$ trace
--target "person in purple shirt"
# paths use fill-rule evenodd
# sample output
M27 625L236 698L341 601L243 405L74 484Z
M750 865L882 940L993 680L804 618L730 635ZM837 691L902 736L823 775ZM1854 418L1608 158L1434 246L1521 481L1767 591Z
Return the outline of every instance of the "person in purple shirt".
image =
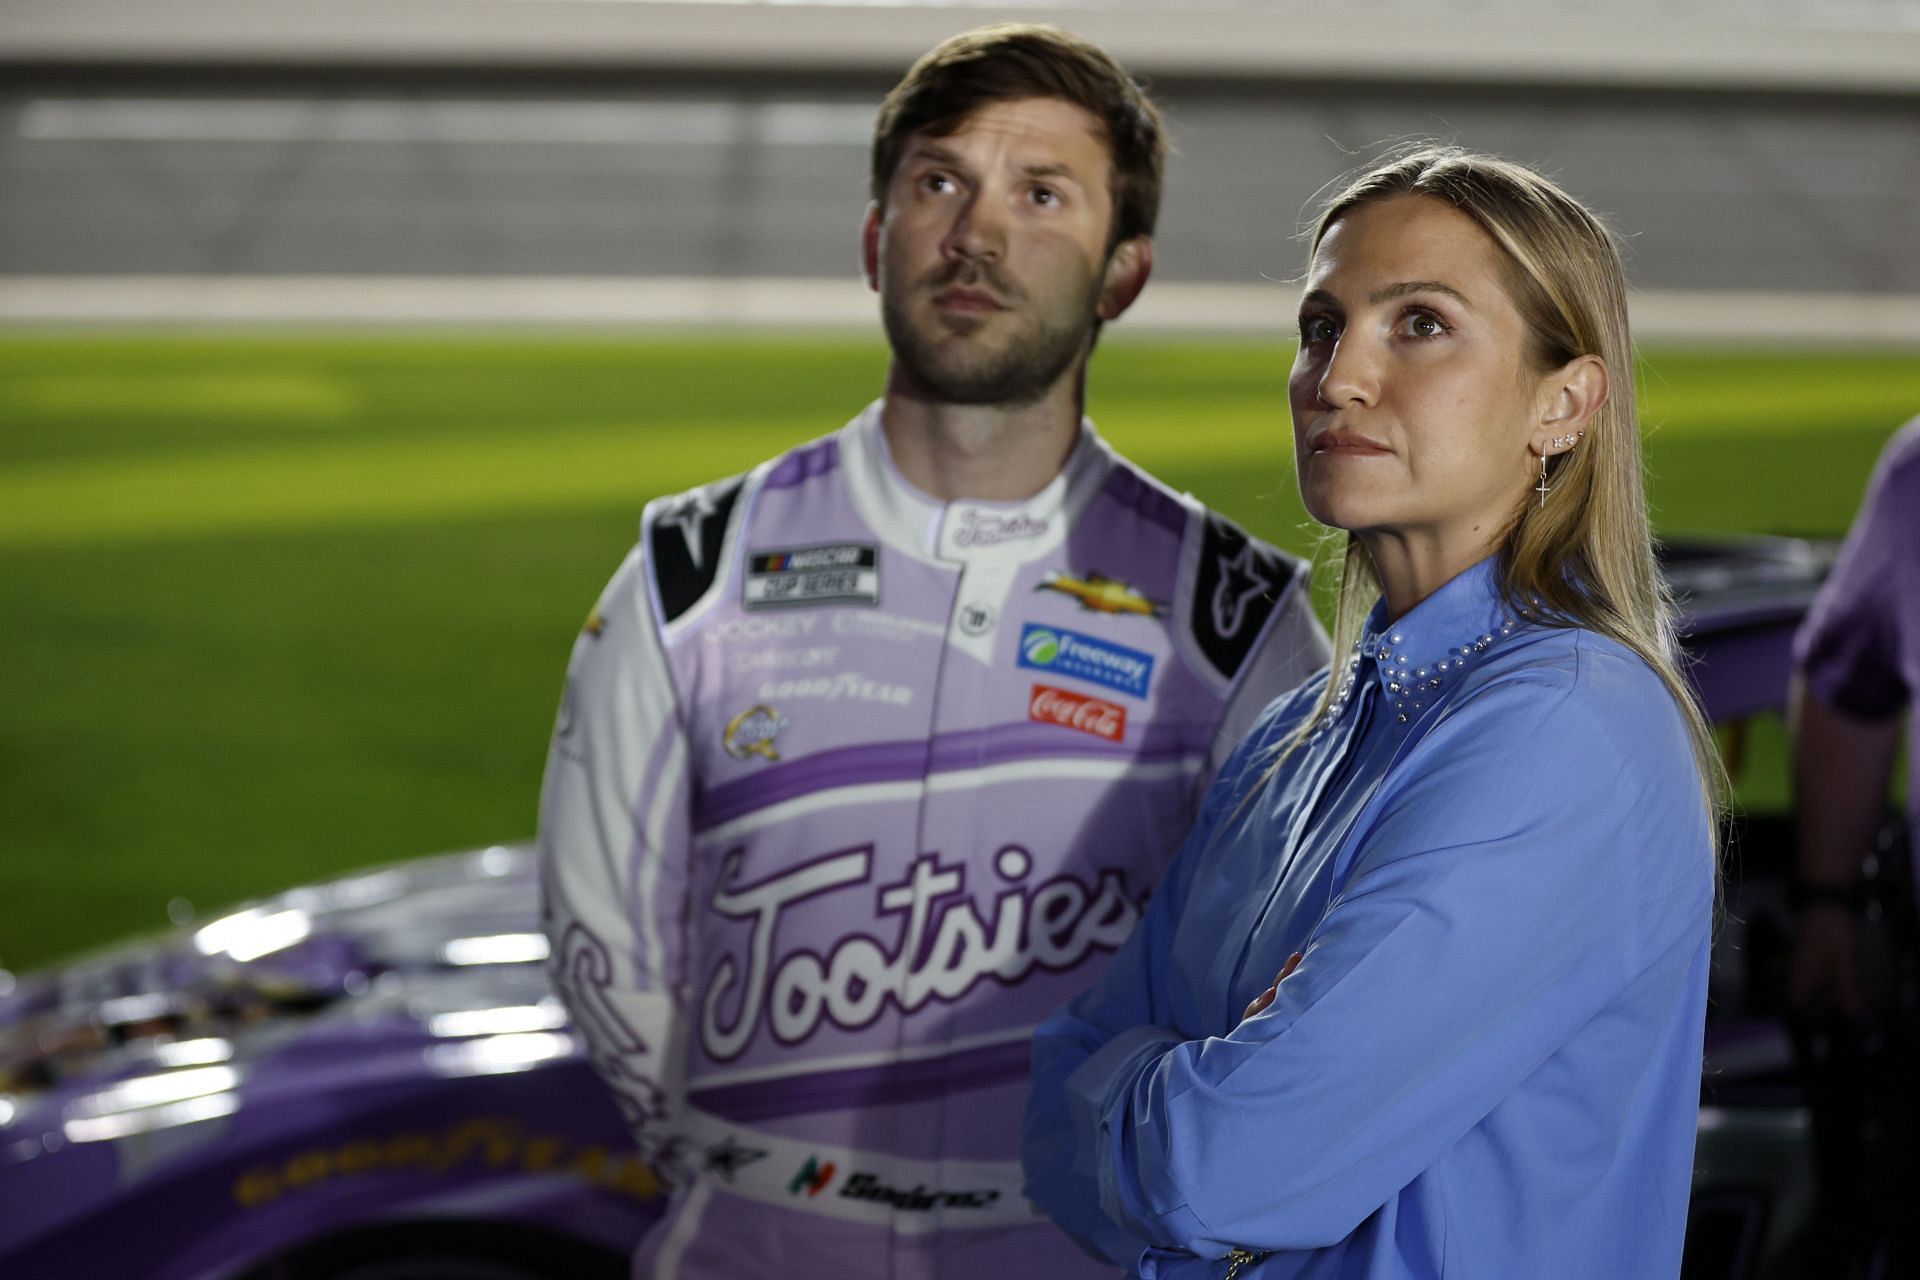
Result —
M1145 1280L1436 1280L1440 1277L1653 1280L1679 1273L1690 1188L1715 887L1714 813L1721 775L1709 730L1681 674L1645 512L1622 271L1608 232L1574 200L1529 169L1441 147L1390 160L1337 195L1316 226L1290 391L1301 494L1314 517L1348 533L1331 669L1275 704L1216 778L1199 822L1123 951L1092 989L1039 1028L1023 1149L1028 1195L1086 1247Z
M1883 865L1878 888L1867 881L1867 860L1889 818L1889 789L1900 744L1900 726L1920 677L1920 421L1918 417L1893 434L1872 474L1863 505L1796 638L1790 722L1798 837L1794 890L1797 918L1788 994L1811 1115L1818 1192L1814 1231L1818 1249L1840 1270L1852 1259L1858 1274L1909 1275L1920 1257L1920 1227L1906 1207L1904 1190L1920 1171L1920 1134L1902 1097L1911 1087L1915 1046L1913 1011L1897 957L1915 945L1913 904L1889 893L1910 886L1911 866ZM1920 829L1920 743L1909 736L1906 823L1909 837Z
M1157 109L1110 56L1060 28L1026 24L987 27L949 39L917 62L879 110L860 251L893 354L880 397L842 427L737 476L647 505L637 546L603 594L575 646L542 794L540 838L553 977L589 1053L674 1200L635 1258L648 1280L913 1280L1106 1274L1023 1200L1017 1151L1034 1025L1105 966L1196 816L1207 781L1268 703L1327 660L1303 567L1115 454L1083 414L1090 357L1100 325L1119 319L1148 280L1165 148ZM1162 430L1206 431L1203 407L1169 413Z
M1861 976L1857 919L1863 861L1885 816L1901 723L1920 681L1920 417L1895 433L1874 470L1863 506L1795 642L1796 681L1792 697L1793 757L1799 825L1800 916L1790 991L1795 1006L1811 1011L1834 1010L1858 1018L1869 1005ZM1908 749L1907 821L1909 833L1920 833L1920 742L1909 736Z

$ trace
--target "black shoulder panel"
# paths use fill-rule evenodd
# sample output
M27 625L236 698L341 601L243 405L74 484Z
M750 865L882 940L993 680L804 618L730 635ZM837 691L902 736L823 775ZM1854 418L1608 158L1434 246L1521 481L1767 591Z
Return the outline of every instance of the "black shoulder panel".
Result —
M647 557L658 588L663 615L662 624L676 620L706 594L721 570L720 554L732 513L744 483L744 475L690 491L670 501L651 522L647 535Z
M1271 613L1299 570L1298 562L1252 537L1224 518L1209 511L1204 517L1204 533L1193 597L1191 628L1198 648L1223 676L1233 679L1262 632Z

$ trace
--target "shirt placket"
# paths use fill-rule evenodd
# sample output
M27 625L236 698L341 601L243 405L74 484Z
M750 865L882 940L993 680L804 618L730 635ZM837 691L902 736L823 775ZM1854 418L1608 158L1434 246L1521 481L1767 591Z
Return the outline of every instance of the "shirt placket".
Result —
M1325 734L1344 738L1338 750L1331 753L1316 773L1307 795L1288 826L1284 865L1271 877L1266 898L1252 925L1232 976L1234 988L1238 988L1255 939L1259 938L1281 890L1313 831L1327 796L1351 771L1355 755L1363 745L1379 696L1371 658L1363 653L1350 665ZM1311 751L1314 743L1311 738L1300 750Z

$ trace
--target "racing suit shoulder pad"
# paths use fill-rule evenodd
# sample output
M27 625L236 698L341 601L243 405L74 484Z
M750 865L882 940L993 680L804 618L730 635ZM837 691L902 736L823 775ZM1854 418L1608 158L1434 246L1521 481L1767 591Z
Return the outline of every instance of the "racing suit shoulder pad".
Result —
M734 519L747 477L743 473L650 503L642 519L642 540L656 591L663 625L675 621L703 598L713 586L723 567L721 554L729 527Z
M1219 513L1203 509L1195 514L1200 524L1199 547L1187 620L1194 647L1225 680L1232 681L1256 646L1276 608L1306 573L1306 563L1251 535Z

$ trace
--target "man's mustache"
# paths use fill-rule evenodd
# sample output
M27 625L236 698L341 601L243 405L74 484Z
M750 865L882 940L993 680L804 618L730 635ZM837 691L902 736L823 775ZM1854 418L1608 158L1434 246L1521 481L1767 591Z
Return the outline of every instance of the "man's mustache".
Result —
M989 262L968 258L959 258L928 274L923 281L923 287L933 292L950 287L986 288L1002 303L1021 301L1023 293L1013 281L1002 274L997 266Z

